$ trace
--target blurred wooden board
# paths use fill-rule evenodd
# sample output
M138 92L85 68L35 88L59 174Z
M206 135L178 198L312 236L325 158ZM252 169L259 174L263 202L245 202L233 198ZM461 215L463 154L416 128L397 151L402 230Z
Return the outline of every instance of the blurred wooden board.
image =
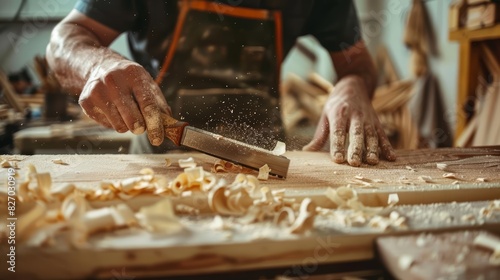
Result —
M119 133L113 130L96 125L89 127L73 132L69 128L63 133L54 133L53 129L49 126L43 126L27 128L15 133L14 138L14 144L15 148L20 154L29 155L37 153L52 154L56 151L60 153L77 154L97 154L106 153L127 154L131 141L134 136L131 132L123 133ZM95 160L87 159L91 161Z
M180 217L188 228L179 234L164 236L154 236L138 229L129 229L92 236L89 248L78 250L70 248L63 242L56 242L55 246L47 248L18 248L18 271L14 276L18 279L65 279L103 277L111 278L125 271L128 277L140 277L164 275L188 275L224 271L299 266L303 271L305 262L316 264L368 260L374 257L373 242L377 237L389 234L367 227L360 228L339 226L326 217L318 216L315 221L315 229L310 235L292 235L268 222L244 226L237 225L230 219L225 219L229 224L234 223L229 231L214 230L211 226L213 214L205 214L198 217ZM500 151L497 147L486 148L398 151L399 159L395 162L382 162L376 166L363 165L360 169L332 163L327 153L289 152L285 155L292 160L287 180L272 178L261 183L272 188L286 188L286 195L299 198L310 197L320 205L331 206L323 194L326 188L345 185L357 175L373 180L382 179L382 183L373 183L373 187L356 186L362 201L372 205L385 205L389 193L399 193L401 204L410 204L394 208L408 217L410 228L396 234L424 231L439 231L455 229L483 229L500 232L500 217L494 216L473 221L461 219L466 214L476 215L490 202L478 200L500 199L500 181L499 162L495 161L484 164L450 166L460 179L458 185L452 183L454 179L442 178L443 171L436 168L436 162L463 160L475 156L494 155ZM176 161L191 156L208 171L217 159L198 153L160 155L66 155L2 156L8 159L17 158L21 173L27 165L34 164L40 172L51 172L55 184L72 183L84 187L94 187L102 180L113 180L136 176L142 168L148 167L159 173L173 178L183 170L177 166ZM431 176L436 181L432 185L416 179L421 175ZM69 165L58 165L51 161L57 157ZM0 181L5 183L6 169L1 169ZM219 174L230 181L236 174ZM475 181L477 177L487 178L488 182L484 183ZM165 166L166 157L174 163L169 167ZM152 203L155 198L145 199L142 204ZM401 177L405 177L411 184L401 183ZM433 204L436 202L449 202L442 204ZM460 204L452 201L465 201ZM0 272L1 277L6 270Z
M336 164L331 161L328 153L320 152L289 152L285 154L291 161L288 178L284 180L272 177L267 181L260 182L272 188L286 188L289 195L298 196L322 196L326 188L343 186L349 184L356 188L364 202L370 205L385 205L388 193L399 193L401 203L408 204L462 201L478 201L500 197L500 173L500 147L488 148L458 148L398 151L398 159L394 162L381 161L378 165L372 166L364 164L359 169L345 164ZM40 172L51 172L55 184L74 183L79 186L93 187L103 180L116 180L137 176L142 168L149 167L157 173L166 175L173 180L182 170L177 164L177 160L193 157L198 164L203 166L208 171L218 159L199 153L174 153L162 155L51 155L16 156L23 159L18 163L21 168L33 163ZM452 165L445 171L436 168L436 162L466 161L471 159L491 159L483 164L470 164ZM371 188L354 181L356 174L371 182ZM231 182L236 174L223 173L219 175ZM432 183L427 183L418 179L419 176L432 176ZM62 166L51 162L57 157L69 164ZM444 173L454 172L458 179L442 177ZM167 158L173 163L169 168L164 165ZM486 182L478 182L477 178L485 178ZM0 180L5 175L5 173L0 173Z

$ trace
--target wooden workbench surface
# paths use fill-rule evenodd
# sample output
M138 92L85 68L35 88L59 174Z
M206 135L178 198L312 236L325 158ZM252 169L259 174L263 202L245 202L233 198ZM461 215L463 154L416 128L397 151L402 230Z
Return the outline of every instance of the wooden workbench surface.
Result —
M88 248L77 250L58 242L51 248L19 248L19 272L14 275L20 279L34 278L61 279L98 277L111 277L125 268L128 276L178 275L234 270L289 266L311 261L317 264L325 263L368 260L374 257L372 242L376 237L392 233L382 232L369 228L345 227L321 215L316 217L315 228L310 234L298 235L285 232L269 223L260 223L241 226L230 218L226 219L229 229L222 231L212 229L213 215L208 213L197 217L180 217L187 229L178 234L166 236L155 236L137 229L126 229L113 232L93 235ZM367 205L385 206L389 193L399 193L400 203L394 209L407 216L410 228L401 232L448 230L462 228L480 228L500 232L500 217L494 216L477 219L460 219L469 214L476 215L489 204L488 200L500 199L500 148L492 148L398 151L398 160L392 163L383 161L377 166L364 165L360 168L334 164L327 153L289 152L284 155L292 159L287 179L272 178L260 184L279 189L286 188L286 196L299 198L310 197L320 206L328 207L332 205L323 194L328 187L337 187L349 184L356 188L361 200ZM95 187L103 180L115 180L137 176L142 168L148 167L173 179L183 170L174 162L191 156L208 171L217 159L198 153L151 155L61 155L11 156L19 159L20 173L30 164L35 165L39 172L51 172L54 185L72 183L84 188ZM143 204L151 203L155 197L136 198ZM432 183L421 181L418 176L432 176ZM447 170L437 169L435 164L447 162ZM56 158L62 159L68 165L58 165L51 161ZM455 173L457 178L443 178L443 174L449 172ZM6 170L0 170L0 181L5 182ZM164 166L166 157L175 163L169 167ZM369 185L354 180L356 175L363 178ZM218 174L231 180L236 174ZM477 178L484 178L486 182L479 182Z
M357 189L366 205L385 205L388 193L399 193L401 204L418 204L422 203L484 200L500 196L500 190L494 187L500 183L500 146L489 148L475 148L461 149L455 148L406 151L398 151L398 159L394 162L381 161L378 165L373 166L364 164L361 168L351 167L346 164L336 164L331 161L328 153L312 152L288 152L284 155L291 160L287 179L272 178L261 183L272 188L285 188L290 195L322 196L326 188L343 186L350 184ZM191 157L206 170L210 170L217 159L200 153L174 153L161 155L56 155L12 156L22 160L18 164L21 169L31 164L35 165L40 172L51 172L54 184L74 183L83 187L94 187L104 180L115 180L137 176L142 168L151 168L158 174L163 174L173 180L183 169L176 164L178 160ZM231 181L236 174L221 173L218 175ZM435 163L447 163L448 167L444 170L438 169ZM357 175L366 179L371 186L362 183L355 179ZM62 159L67 165L53 164L52 159ZM431 176L432 182L425 182L419 179L420 176ZM444 173L455 173L457 178L443 178ZM165 158L174 163L168 168L165 164ZM0 181L5 176L6 172L0 172ZM486 182L479 182L477 178L484 178ZM412 195L416 191L420 195Z

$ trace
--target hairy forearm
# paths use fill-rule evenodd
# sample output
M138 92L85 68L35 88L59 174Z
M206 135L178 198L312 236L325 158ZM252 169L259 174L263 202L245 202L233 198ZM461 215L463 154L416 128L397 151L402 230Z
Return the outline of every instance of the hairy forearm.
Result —
M373 61L364 44L361 40L349 49L341 52L332 52L331 56L337 73L338 79L337 83L341 82L362 82L366 89L366 92L370 98L372 98L377 85L377 73Z
M47 49L46 54L49 65L56 75L59 81L64 88L71 93L79 94L90 76L92 71L104 63L102 61L112 59L123 60L124 58L102 45L94 34L85 28L73 23L61 23L54 28Z

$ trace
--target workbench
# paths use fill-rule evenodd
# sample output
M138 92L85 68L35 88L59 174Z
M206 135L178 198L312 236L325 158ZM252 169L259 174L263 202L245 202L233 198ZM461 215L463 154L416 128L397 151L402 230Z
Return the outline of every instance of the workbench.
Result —
M328 153L291 151L284 155L292 160L287 179L271 178L260 183L272 189L285 189L285 196L298 199L310 198L320 207L332 207L332 203L324 195L326 188L335 188L349 184L357 191L361 201L368 206L387 206L388 195L395 193L399 195L399 203L393 208L408 218L410 228L393 232L381 232L369 227L341 227L327 217L316 216L314 230L307 234L290 234L266 222L238 226L230 217L226 221L231 227L229 231L214 230L211 225L214 215L207 210L196 216L188 215L180 217L187 229L177 234L157 237L139 229L124 229L110 233L94 234L90 240L90 247L77 250L61 243L45 248L18 247L17 272L8 279L82 279L106 277L111 278L123 274L128 278L191 275L279 268L281 274L290 275L310 275L318 272L320 267L327 264L337 268L352 263L372 261L376 258L373 243L377 237L427 231L446 231L460 229L484 229L500 235L500 217L495 216L478 220L460 219L465 215L476 214L492 200L500 198L500 147L481 148L398 151L398 159L394 162L381 161L377 166L362 165L358 168L332 163ZM29 164L33 164L41 172L51 172L53 185L72 183L83 188L95 188L102 180L116 180L137 176L142 168L148 167L173 179L184 169L175 164L178 159L192 158L206 170L210 170L216 159L199 153L178 153L158 155L52 155L17 156L20 174ZM135 208L155 202L159 199L153 195L136 197L126 203ZM368 179L372 182L370 187L352 180L357 176ZM206 210L207 205L193 197L192 204ZM230 181L237 175L230 173L216 174ZM419 176L429 176L433 178L432 183L419 180ZM435 163L448 163L446 171L437 168ZM59 165L52 162L55 157L64 161L68 165ZM443 178L445 172L456 173L456 178ZM0 180L5 183L6 169L0 171ZM92 207L102 207L110 202L95 202ZM174 163L168 168L165 164L166 157ZM246 274L238 278L245 279Z
M119 133L111 129L96 126L79 131L75 133L68 129L67 133L58 133L54 134L52 125L26 128L14 134L14 147L17 153L25 155L32 155L37 153L46 154L62 153L75 154L102 154L109 153L124 154L128 153L131 142L134 136L131 132L123 133Z

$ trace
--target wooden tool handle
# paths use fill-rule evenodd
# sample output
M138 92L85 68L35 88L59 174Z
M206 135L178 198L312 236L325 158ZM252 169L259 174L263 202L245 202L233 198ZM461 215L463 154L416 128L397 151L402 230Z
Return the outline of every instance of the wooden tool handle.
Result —
M186 122L179 121L172 117L164 113L162 113L163 124L165 129L165 137L166 137L171 140L174 144L179 146L181 141L184 130L184 128L189 124Z

